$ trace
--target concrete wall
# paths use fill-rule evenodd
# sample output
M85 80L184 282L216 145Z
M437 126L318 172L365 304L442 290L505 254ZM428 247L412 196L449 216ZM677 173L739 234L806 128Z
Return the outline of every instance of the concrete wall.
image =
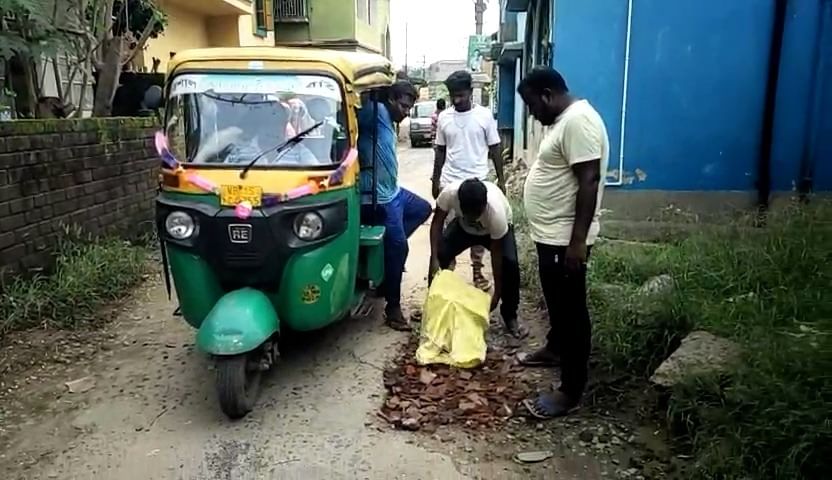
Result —
M778 93L777 114L775 122L775 142L772 155L773 179L774 187L779 190L790 190L800 176L798 162L805 155L814 171L814 189L820 191L832 191L832 0L791 0L788 7L786 28L784 36L782 68Z
M153 219L153 200L157 183L158 158L152 151L153 122L149 119L100 119L0 122L0 277L13 273L47 267L64 225L76 224L93 234L120 233L145 227L149 232L153 225L146 224Z
M428 68L427 76L429 82L444 82L449 75L459 70L467 70L467 60L443 60L431 64Z
M168 17L168 23L166 29L157 39L153 39L148 42L144 55L145 67L151 69L153 56L162 60L159 71L165 73L167 63L170 58L170 52L177 52L188 49L207 47L211 45L208 28L207 16L174 4L163 3L161 5Z
M308 23L279 23L276 27L276 42L279 44L295 42L306 42L314 40L331 40L354 39L356 20L355 0L308 0Z
M180 3L162 2L160 6L168 16L168 24L162 35L149 41L143 56L146 69L151 70L153 56L162 59L159 72L165 72L170 53L194 48L274 45L274 31L269 31L264 35L256 34L256 23L253 15L240 15L232 13L212 14L201 8L189 8ZM254 6L253 1L249 7L253 11Z
M256 33L256 23L254 15L240 15L237 19L239 46L253 46L268 45L273 46L275 43L275 31L267 31L265 36Z
M370 8L375 7L374 11L371 10L369 23L364 19L356 19L355 32L355 37L358 42L363 45L371 48L381 53L390 54L386 51L385 38L385 34L389 25L390 4L390 0L355 0L358 1L369 1Z
M240 30L238 22L238 16L234 15L195 18L194 21L201 21L205 22L205 27L208 34L206 46L235 46L239 44L239 36ZM255 26L248 25L250 30ZM176 35L175 31L172 35Z

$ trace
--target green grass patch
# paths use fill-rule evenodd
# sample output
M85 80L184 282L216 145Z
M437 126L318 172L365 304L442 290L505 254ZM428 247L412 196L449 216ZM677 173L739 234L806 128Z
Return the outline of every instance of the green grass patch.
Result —
M689 331L700 329L731 339L742 348L742 359L726 376L693 378L672 391L667 414L679 442L694 451L701 478L762 478L805 479L824 478L832 469L832 258L832 203L821 202L808 206L794 206L771 213L764 228L748 228L749 221L738 220L734 228L711 230L703 227L694 234L671 244L645 245L603 241L596 246L590 266L590 296L595 354L602 368L647 377ZM645 281L659 274L671 274L676 285L670 293L652 296L641 295L637 290ZM536 276L533 250L520 239L524 277Z
M148 249L143 243L135 244L118 239L85 237L78 232L67 230L67 236L62 240L56 253L55 265L49 275L39 275L29 278L17 278L5 286L0 294L0 337L13 330L44 326L63 328L76 328L82 324L96 319L98 310L109 301L122 297L141 281L148 270Z

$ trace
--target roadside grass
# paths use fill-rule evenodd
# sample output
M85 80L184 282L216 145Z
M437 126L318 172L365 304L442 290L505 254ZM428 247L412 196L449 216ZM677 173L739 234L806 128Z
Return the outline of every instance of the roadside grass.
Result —
M39 274L29 278L15 278L0 290L0 338L10 331L36 327L78 328L81 324L96 320L98 309L108 302L122 297L143 279L148 270L148 248L145 241L133 243L114 238L95 238L82 234L79 230L67 228L56 252L54 268L49 274Z
M832 470L832 247L832 204L820 201L810 206L795 206L770 213L765 228L747 228L751 222L739 220L734 228L710 231L707 227L675 243L638 245L624 242L600 242L593 252L590 268L590 299L593 318L594 354L601 368L646 378L673 350L688 332L701 329L733 340L742 348L742 360L723 376L691 378L671 391L666 414L679 445L694 452L700 478L822 478ZM536 255L527 234L522 213L515 209L525 287L536 292ZM674 286L669 292L652 295L641 294L638 288L651 278L663 274L671 274Z

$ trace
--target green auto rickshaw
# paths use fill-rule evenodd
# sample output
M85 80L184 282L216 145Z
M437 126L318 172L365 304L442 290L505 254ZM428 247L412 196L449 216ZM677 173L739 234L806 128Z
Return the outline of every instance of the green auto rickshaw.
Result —
M257 47L180 51L170 63L163 93L165 107L164 129L156 135L156 146L162 160L156 218L169 292L171 278L179 303L178 313L197 330L196 346L215 359L220 408L231 418L244 417L254 406L262 373L278 362L278 338L283 330L314 331L345 318L361 306L365 293L383 280L383 227L361 225L356 113L362 95L372 95L393 83L394 75L390 60L378 55L309 48ZM375 158L361 164L375 166Z

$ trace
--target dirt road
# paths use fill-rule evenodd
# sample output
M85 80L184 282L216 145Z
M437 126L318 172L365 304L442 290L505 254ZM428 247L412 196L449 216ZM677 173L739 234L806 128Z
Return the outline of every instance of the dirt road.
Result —
M483 435L452 428L441 436L393 430L374 415L385 400L382 370L406 340L406 335L384 327L379 307L370 318L349 320L288 346L277 369L267 376L256 409L242 421L230 422L219 410L214 389L214 373L208 360L193 348L194 332L180 319L171 315L176 304L167 300L163 284L154 276L128 301L114 310L114 320L99 330L80 332L33 332L7 341L6 351L32 357L32 365L0 378L0 477L6 479L317 479L421 479L642 478L623 474L627 460L617 439L630 436L617 420L602 420L594 413L545 426L516 419L508 429ZM419 305L424 298L428 253L428 225L423 225L412 238L404 283L405 305ZM402 184L429 199L430 195L431 149L400 149ZM517 466L509 460L517 450L553 449L557 456L535 466ZM550 374L533 373L543 383L551 382ZM72 386L71 393L65 383L83 378ZM468 262L467 254L459 257L460 265Z

